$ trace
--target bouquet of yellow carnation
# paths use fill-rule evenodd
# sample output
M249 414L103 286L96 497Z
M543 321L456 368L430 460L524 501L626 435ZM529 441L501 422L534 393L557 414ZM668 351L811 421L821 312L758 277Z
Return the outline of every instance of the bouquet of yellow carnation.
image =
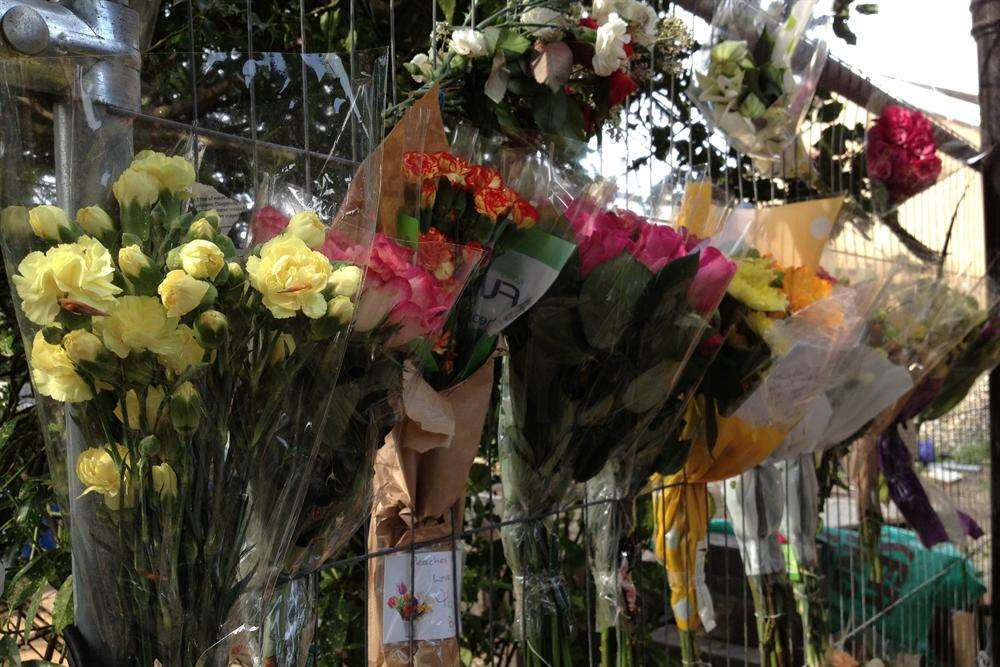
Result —
M46 419L46 429L64 445L72 471L69 479L78 615L95 664L192 664L222 660L239 635L234 628L255 623L261 607L246 601L263 598L286 539L287 518L296 509L304 475L326 433L333 396L328 382L338 371L354 314L361 273L357 265L332 261L317 250L326 230L314 211L300 211L299 221L240 260L215 211L194 210L187 203L196 180L194 166L183 158L144 150L111 185L118 213L90 205L72 218L56 205L10 206L4 210L4 253L26 340L33 382L44 419L55 402L66 403L64 419Z

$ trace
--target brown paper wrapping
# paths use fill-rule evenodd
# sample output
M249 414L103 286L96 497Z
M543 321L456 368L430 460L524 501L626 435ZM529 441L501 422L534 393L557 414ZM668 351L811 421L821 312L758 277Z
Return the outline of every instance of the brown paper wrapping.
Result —
M403 172L403 153L413 150L427 152L446 151L450 148L445 133L439 102L439 90L436 84L428 92L408 109L390 133L358 169L347 193L345 205L341 207L338 220L358 210L365 200L366 183L365 176L371 170L367 168L373 161L381 165L378 226L379 231L391 235L395 232L398 213L406 205L405 198L406 179Z
M372 520L368 538L369 553L392 548L405 549L410 545L446 538L461 531L467 477L479 447L490 401L493 381L493 364L490 360L462 383L437 394L454 416L454 435L447 446L440 446L441 433L424 431L419 423L406 416L397 424L376 456L374 475ZM411 664L409 641L382 647L382 594L383 558L375 557L369 561L368 600L369 653L368 664L372 667L400 667L412 664L423 667L450 667L459 664L459 643L457 638L413 643L414 653Z

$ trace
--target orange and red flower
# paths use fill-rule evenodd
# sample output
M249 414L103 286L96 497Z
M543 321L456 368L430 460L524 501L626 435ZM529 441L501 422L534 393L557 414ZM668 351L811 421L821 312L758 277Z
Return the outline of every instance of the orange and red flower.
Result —
M454 258L453 245L441 231L432 226L428 231L420 235L417 253L417 261L419 265L432 273L438 280L445 281L452 277L456 268Z
M501 188L504 184L501 175L494 169L490 167L481 165L474 165L469 168L465 181L466 187L474 191L477 191L484 188Z
M421 208L428 208L433 204L437 191L437 180L423 180L421 187Z
M512 207L511 213L514 224L520 229L525 229L533 226L538 220L539 215L537 209L526 200L518 196Z
M507 212L515 202L517 195L513 191L506 187L498 188L484 188L475 192L473 198L476 211L492 220L496 220L500 216Z
M470 168L468 163L461 158L445 151L439 151L428 155L436 161L439 175L447 179L453 184L461 186L465 184L465 180Z
M437 160L432 155L420 152L411 151L404 153L403 158L404 170L407 176L414 179L418 177L433 180L437 178L440 174Z

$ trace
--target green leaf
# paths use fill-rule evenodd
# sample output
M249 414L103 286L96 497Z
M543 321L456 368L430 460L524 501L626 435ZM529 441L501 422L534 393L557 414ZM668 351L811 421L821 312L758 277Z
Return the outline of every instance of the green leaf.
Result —
M52 612L52 623L53 627L57 633L61 633L69 625L73 623L74 619L74 611L72 603L73 599L73 578L71 574L65 580L58 590L53 603Z
M587 360L586 342L575 323L575 301L551 298L542 300L530 310L531 344L539 349L542 354L553 363L570 365L581 364Z
M31 633L34 627L34 620L36 616L47 586L47 582L44 578L38 581L38 582L25 613L25 625L23 635L23 641L26 645L31 637Z
M22 667L19 648L17 643L13 636L9 635L0 639L0 656L2 664L12 667Z
M533 118L540 131L547 134L559 134L566 117L567 96L564 91L560 90L555 92L540 95L534 99L533 108Z
M438 4L442 11L448 24L453 23L454 14L456 5L456 0L438 0Z
M759 98L753 93L749 93L740 106L740 112L743 116L752 120L760 117L766 112L767 108Z
M594 268L583 282L579 308L582 324L587 340L591 346L601 350L612 349L631 321L637 302L652 278L651 272L628 253L623 254Z
M855 8L858 13L865 15L873 15L878 13L879 7L877 3L866 3L855 6Z
M527 52L531 45L531 41L519 32L512 30L504 30L498 41L497 46L509 57L516 57L522 55Z
M666 359L644 371L628 384L623 395L623 405L630 411L637 414L641 414L655 407L662 401L666 400L667 396L673 385L678 369L678 362L671 359Z

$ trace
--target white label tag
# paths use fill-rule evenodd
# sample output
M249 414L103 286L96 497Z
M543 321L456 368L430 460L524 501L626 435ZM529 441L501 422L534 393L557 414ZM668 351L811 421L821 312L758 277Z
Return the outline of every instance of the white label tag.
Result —
M485 277L473 317L473 324L490 335L496 335L523 313L542 297L558 276L559 271L541 261L515 250L511 250L496 258L492 263Z
M383 644L402 643L410 640L421 641L448 639L457 635L458 616L456 605L461 596L460 584L461 558L459 553L447 550L392 554L385 559L382 596ZM411 576L411 562L414 566Z
M210 185L194 182L192 186L192 201L197 211L204 212L213 209L219 214L219 230L224 236L235 225L239 218L247 209L237 201L227 197Z

